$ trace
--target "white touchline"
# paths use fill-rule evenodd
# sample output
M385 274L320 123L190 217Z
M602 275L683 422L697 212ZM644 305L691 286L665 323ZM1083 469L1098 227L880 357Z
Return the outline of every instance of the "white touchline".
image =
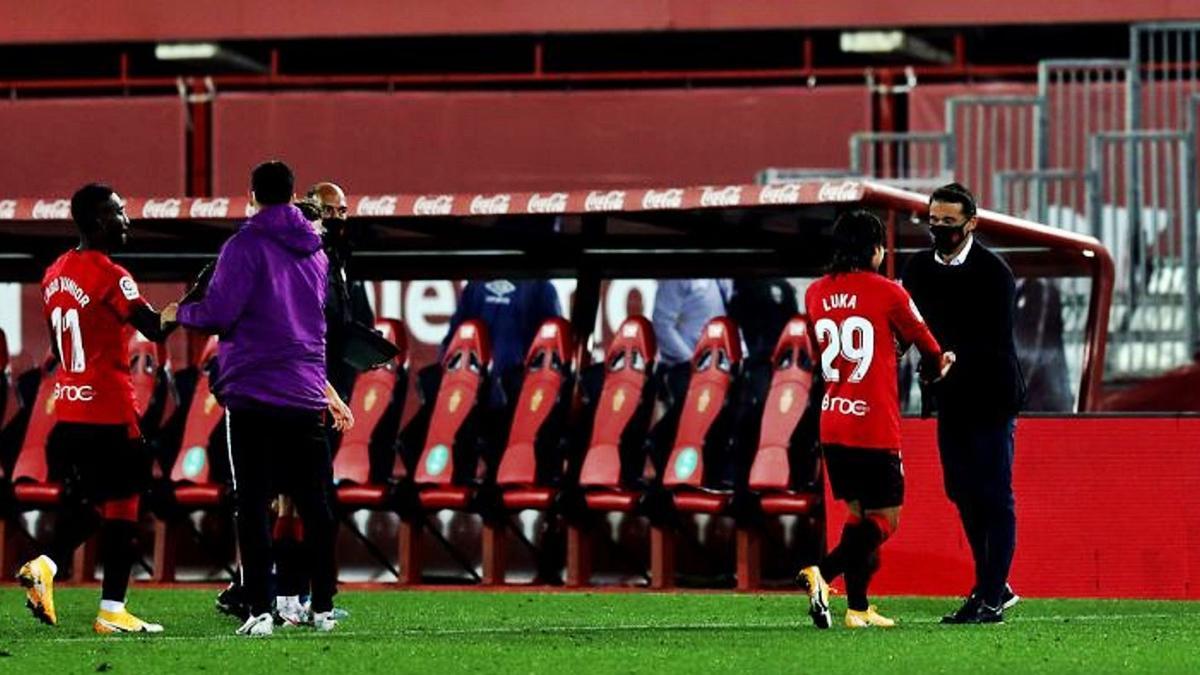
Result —
M776 623L736 623L732 622L601 625L510 626L504 627L405 629L393 631L338 631L330 633L304 632L286 630L278 632L275 637L285 640L293 639L368 638L391 638L401 636L452 636L475 635L606 633L654 631L755 630L785 630L810 628L812 623L805 621ZM1176 615L1163 613L1131 614L1057 615L1014 617L1011 625L1026 623L1112 622L1136 619L1166 619ZM161 635L143 638L149 641L232 641L247 642L243 636L223 635L191 636ZM99 642L96 637L79 636L47 639L28 637L15 637L11 642L50 642L54 643ZM940 623L940 617L925 617L909 619L898 617L900 627L906 624L925 625Z

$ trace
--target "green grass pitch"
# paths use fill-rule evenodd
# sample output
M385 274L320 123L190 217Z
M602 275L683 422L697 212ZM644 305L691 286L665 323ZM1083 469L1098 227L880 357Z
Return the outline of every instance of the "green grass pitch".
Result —
M165 624L165 635L98 637L89 630L98 598L97 588L63 588L56 593L60 624L56 629L36 624L24 609L20 588L0 588L0 671L29 673L330 672L537 672L548 673L711 672L764 673L979 672L1200 672L1200 603L1135 601L1025 600L1002 626L949 627L937 625L938 616L954 604L950 599L880 598L880 610L902 622L893 630L848 631L839 625L823 633L810 626L802 594L501 592L443 591L352 591L341 594L337 603L352 613L334 634L324 635L305 629L279 629L271 639L235 638L235 621L214 612L214 590L133 588L130 608L144 618ZM835 610L845 606L835 598Z

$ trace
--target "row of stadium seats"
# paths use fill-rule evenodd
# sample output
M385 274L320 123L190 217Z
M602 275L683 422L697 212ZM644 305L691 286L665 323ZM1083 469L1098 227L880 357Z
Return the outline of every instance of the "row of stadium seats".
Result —
M802 316L789 321L769 362L744 359L737 325L727 318L715 318L705 328L684 378L683 396L674 397L665 370L658 367L654 329L646 319L634 316L621 325L602 362L582 368L570 324L559 318L544 323L528 352L521 380L510 398L491 372L486 325L470 320L458 327L440 363L419 373L420 410L400 428L409 378L405 327L397 320L379 320L377 328L401 349L396 361L359 377L350 404L358 424L341 439L334 458L336 502L344 522L354 528L353 513L362 510L396 513L401 517L398 579L403 583L420 583L426 534L449 548L432 517L442 509L482 515L483 582L504 583L507 540L522 535L513 518L523 510L541 511L566 529L565 559L568 585L590 584L593 541L605 513L620 512L650 520L650 581L657 588L675 584L675 555L681 520L696 513L730 516L737 520L737 582L744 589L759 585L762 527L768 516L792 514L817 522L821 507L819 465L812 450L810 403L813 361ZM173 374L162 349L137 338L131 345L131 366L144 428L172 451L159 450L156 485L147 501L155 515L154 579L168 582L175 577L175 553L196 512L230 513L230 490L220 423L224 413L208 385L215 365L216 339L208 340L194 366ZM52 507L62 494L47 470L46 441L53 422L53 366L47 363L31 405L20 406L27 417L22 440L9 472L8 516ZM9 410L15 388L9 374L3 382L4 418L10 423L22 416ZM75 566L77 577L89 576L94 567L86 550ZM389 557L356 529L355 535L390 568ZM17 562L1 553L5 573ZM474 563L458 558L473 575Z

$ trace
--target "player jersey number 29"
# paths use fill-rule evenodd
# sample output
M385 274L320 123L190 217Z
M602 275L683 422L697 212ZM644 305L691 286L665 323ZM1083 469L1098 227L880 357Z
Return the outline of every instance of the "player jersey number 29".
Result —
M866 375L872 362L874 349L874 328L870 321L860 316L851 316L844 319L840 324L828 318L822 318L816 322L815 327L818 343L822 345L821 361L824 378L828 382L840 382L840 373L833 363L839 356L855 365L848 378L851 383L861 382Z
M60 307L55 307L51 314L51 319L59 354L69 372L78 373L84 372L86 367L84 347L78 309L72 308L65 311ZM64 350L64 333L69 333L70 351L69 359Z

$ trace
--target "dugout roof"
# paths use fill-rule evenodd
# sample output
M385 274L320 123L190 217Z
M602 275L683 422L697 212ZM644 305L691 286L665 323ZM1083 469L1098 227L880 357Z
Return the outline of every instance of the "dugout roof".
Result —
M413 279L521 277L575 277L580 282L575 315L597 302L600 278L626 278L776 276L816 276L827 261L832 220L842 209L867 208L877 211L889 225L889 272L901 268L905 257L930 245L922 220L927 196L870 182L848 181L812 181L770 186L738 185L615 190L552 191L529 193L349 196L350 217L362 228L353 272L358 276L375 279ZM1098 394L1113 276L1112 256L1094 239L993 212L980 211L980 238L1004 254L1018 276L1086 277L1093 280L1079 409L1087 410ZM129 248L116 257L144 281L189 281L252 209L248 197L188 198L125 197L134 228ZM76 241L67 198L0 199L0 281L38 282L47 264Z

